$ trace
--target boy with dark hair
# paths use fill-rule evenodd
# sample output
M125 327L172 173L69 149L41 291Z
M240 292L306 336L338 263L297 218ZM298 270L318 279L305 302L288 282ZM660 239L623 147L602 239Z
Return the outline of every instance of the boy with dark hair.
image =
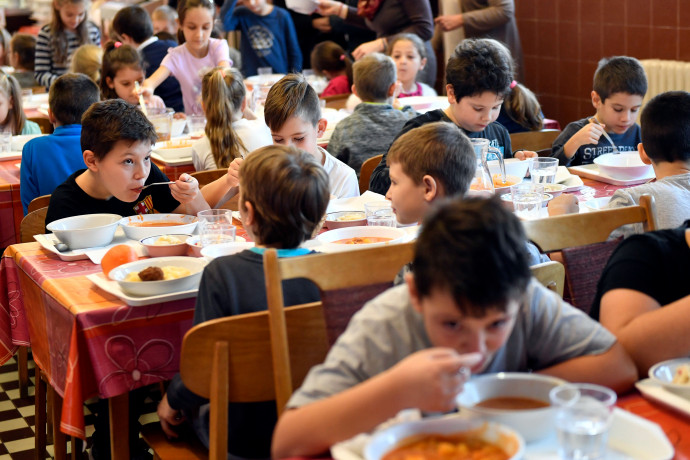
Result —
M118 11L113 20L112 26L122 43L127 44L138 50L143 57L145 74L146 78L150 77L160 66L161 62L166 55L169 49L177 46L177 41L160 39L153 34L153 24L147 11L138 6L128 6ZM184 112L184 107L181 90L177 78L170 76L154 90L154 94L162 98L166 106L174 108L176 112Z
M193 324L228 316L266 310L267 304L263 270L263 253L266 247L277 248L279 257L287 257L308 254L310 250L297 247L311 237L325 212L329 199L328 176L311 155L294 147L267 146L254 151L241 165L239 208L245 228L257 247L212 261L203 271ZM271 437L277 416L275 401L230 405L228 449L235 458L269 458ZM191 417L197 434L208 446L208 402L187 390L178 376L174 378L158 408L158 413L164 430L170 437L177 437L175 427L199 408L199 417ZM284 282L285 305L294 305L318 301L320 297L318 289L311 282L301 279Z
M490 145L499 149L505 158L514 156L521 159L536 156L535 152L521 151L512 153L509 132L496 121L505 97L510 91L510 86L513 80L513 61L506 47L496 40L488 39L467 39L460 43L447 63L446 72L446 89L450 106L444 110L432 110L413 119L406 123L400 134L427 123L439 121L455 123L469 138L485 138L490 140ZM373 173L370 180L370 190L383 194L389 187L390 181L386 164L386 153Z
M472 373L533 370L568 380L598 383L620 391L628 389L637 378L634 364L614 337L600 325L530 277L523 230L519 220L496 199L469 199L450 201L436 209L425 221L417 241L412 273L406 274L406 284L388 290L365 305L352 319L347 329L331 349L324 363L311 369L301 388L292 397L276 428L273 443L273 458L322 454L333 444L373 428L405 408L417 408L425 412L450 411L456 407L455 399L468 376L461 368L468 367Z
M359 196L359 187L356 175L353 169L317 145L317 139L321 137L327 128L327 120L321 117L321 111L318 97L315 91L301 74L289 74L280 80L271 87L267 96L264 108L264 116L267 125L270 129L274 144L293 145L308 152L321 164L328 174L329 178L331 194L338 198Z
M394 61L388 56L378 53L371 53L353 64L353 79L352 92L363 101L356 106L352 114L338 123L329 141L328 148L332 155L352 167L358 176L363 162L372 157L387 151L395 137L410 118L416 116L416 112L408 106L403 110L398 110L392 105L396 90L397 73Z
M218 204L230 189L228 177L223 177L205 186L200 194L197 180L183 173L178 180L168 186L144 187L155 182L168 182L169 180L150 159L151 150L158 137L152 124L138 108L120 99L112 99L93 104L82 117L81 147L83 161L87 168L76 171L53 192L46 218L46 224L62 218L80 214L111 213L126 216L159 212L193 214Z
M571 166L591 164L596 157L614 151L614 147L603 134L607 133L619 151L635 151L640 141L640 127L635 123L647 88L647 79L643 68L637 59L625 56L607 57L600 61L594 76L593 89L591 93L592 103L596 111L596 115L570 123L555 140L552 147L552 156L558 158L561 165Z
M48 117L54 128L54 132L47 136L38 137L27 142L23 148L20 172L20 193L24 214L27 214L30 202L37 197L50 194L74 172L84 167L80 139L82 129L81 118L84 112L94 103L100 100L100 92L98 86L84 74L72 74L59 76L51 86L49 93L49 102Z
M34 65L36 42L36 37L32 35L23 33L16 33L10 41L9 58L10 65L14 68L13 76L15 77L22 88L29 89L40 85L36 81L34 77Z

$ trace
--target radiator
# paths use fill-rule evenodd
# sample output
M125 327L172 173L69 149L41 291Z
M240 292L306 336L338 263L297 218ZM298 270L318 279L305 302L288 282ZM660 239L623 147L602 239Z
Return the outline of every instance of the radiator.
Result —
M648 89L645 97L643 100L643 106L650 99L655 96L666 91L679 90L690 91L690 62L686 62L666 60L651 59L640 61L646 73L648 81Z

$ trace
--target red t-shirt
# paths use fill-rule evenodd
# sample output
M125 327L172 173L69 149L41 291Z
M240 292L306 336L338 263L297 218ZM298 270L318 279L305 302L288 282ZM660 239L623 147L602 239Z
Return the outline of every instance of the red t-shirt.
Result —
M347 94L351 93L351 86L346 75L340 75L330 80L327 86L321 94L320 97L332 96L342 94Z

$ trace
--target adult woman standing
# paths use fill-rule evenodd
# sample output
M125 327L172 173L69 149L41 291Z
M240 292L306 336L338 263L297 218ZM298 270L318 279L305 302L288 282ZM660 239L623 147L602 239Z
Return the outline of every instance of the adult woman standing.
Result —
M428 84L434 85L436 76L436 66L435 57L430 41L433 35L433 18L430 5L428 0L360 0L356 8L334 0L319 0L318 13L324 16L336 15L342 18L347 23L371 29L377 34L378 39L361 44L351 53L356 60L373 52L384 52L387 44L387 38L402 32L417 34L424 42L427 49L427 62L421 80Z

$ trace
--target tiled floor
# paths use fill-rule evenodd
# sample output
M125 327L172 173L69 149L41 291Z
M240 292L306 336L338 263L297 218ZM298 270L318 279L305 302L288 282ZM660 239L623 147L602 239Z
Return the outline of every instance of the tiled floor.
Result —
M0 367L0 460L34 460L34 434L35 416L33 376L34 372L34 363L30 359L29 364L31 379L28 398L20 398L18 387L16 360L13 358ZM158 420L155 413L157 401L146 399L144 414L139 421L143 424ZM95 431L92 424L94 417L91 411L94 407L93 401L88 401L84 408L86 428L86 433L89 437ZM52 460L53 446L48 444L47 450Z

